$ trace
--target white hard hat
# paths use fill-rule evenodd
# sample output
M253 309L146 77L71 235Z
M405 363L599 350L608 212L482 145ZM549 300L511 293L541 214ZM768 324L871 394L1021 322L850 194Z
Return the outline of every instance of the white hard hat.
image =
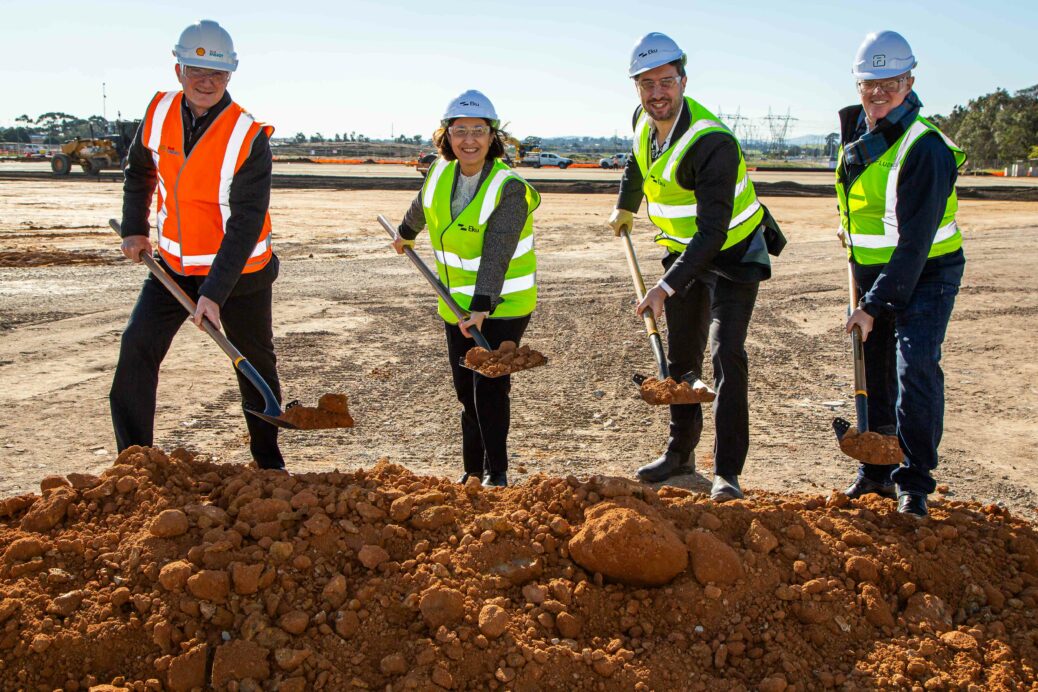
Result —
M658 32L652 32L642 37L636 44L632 50L630 59L629 74L632 78L644 72L678 60L684 66L687 58L685 54L672 38Z
M182 32L173 52L179 64L183 65L223 71L234 72L239 64L230 34L216 22L211 20L202 20L189 26Z
M880 80L893 78L903 74L914 68L917 63L908 42L897 32L887 30L868 34L858 49L852 68L852 75L859 80Z
M488 120L493 128L497 129L500 123L494 107L490 100L481 92L477 90L468 90L451 100L441 120L442 126L447 126L451 120L466 117L482 118Z

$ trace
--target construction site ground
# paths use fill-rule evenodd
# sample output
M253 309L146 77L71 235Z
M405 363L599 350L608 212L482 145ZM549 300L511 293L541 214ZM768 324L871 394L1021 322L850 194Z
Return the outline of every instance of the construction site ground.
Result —
M420 474L453 476L461 472L458 409L450 382L442 327L431 292L407 261L389 250L376 214L399 218L413 191L276 191L271 210L282 274L275 285L275 335L285 396L312 406L322 392L346 392L357 424L354 430L282 433L282 445L291 471L367 468L383 456ZM121 333L146 271L122 258L106 220L120 215L121 187L116 182L10 181L0 182L0 458L3 462L0 497L33 490L46 474L102 470L115 458L107 398ZM628 476L659 453L666 439L667 409L643 404L630 374L653 374L652 357L638 317L621 246L603 224L614 202L611 195L546 195L537 217L540 302L525 341L548 356L551 365L512 377L511 479L520 483L531 473ZM1002 503L1028 517L1038 504L1034 451L1038 438L1038 370L1032 354L1038 298L1032 286L1038 249L1027 240L1038 230L1038 202L965 201L959 213L969 263L943 352L948 405L937 479L949 497ZM844 255L834 235L837 219L832 198L764 198L791 242L760 293L748 341L752 441L742 485L749 490L821 492L844 486L853 476L854 463L840 454L829 425L834 416L853 417L849 344L842 330L846 296ZM156 444L210 453L221 460L246 463L248 455L237 387L228 361L201 332L185 326L164 363L156 419ZM636 247L648 282L661 272L648 223L641 215L635 226ZM696 465L708 477L711 467L711 414ZM705 491L704 477L677 478L676 485Z
M855 463L840 453L830 426L833 416L853 417L850 349L844 333L846 258L835 237L835 199L830 196L763 196L791 241L759 296L747 346L751 367L751 447L742 481L748 500L718 505L708 500L713 432L710 411L695 474L653 489L628 479L664 447L668 409L644 404L630 375L655 373L620 243L605 226L615 195L546 193L537 216L540 304L523 342L548 356L548 365L513 375L510 489L458 485L461 438L443 334L432 293L407 261L390 250L376 214L399 218L418 187L384 190L309 189L306 174L274 192L271 212L282 270L275 288L275 338L285 395L312 406L324 392L348 393L355 429L283 432L281 441L291 474L250 469L239 395L230 363L201 331L185 325L163 366L155 428L157 449L115 451L106 402L122 331L146 271L122 258L106 220L121 215L121 187L113 175L96 181L4 178L0 171L0 690L303 692L307 690L754 690L786 692L829 689L1014 690L1038 686L1038 482L1034 473L1038 425L1038 369L1034 362L1038 201L963 199L958 217L966 239L967 271L944 349L948 412L930 520L897 515L893 501L871 496L853 502L838 492L854 475ZM643 215L635 224L636 247L649 283L660 274L659 253Z

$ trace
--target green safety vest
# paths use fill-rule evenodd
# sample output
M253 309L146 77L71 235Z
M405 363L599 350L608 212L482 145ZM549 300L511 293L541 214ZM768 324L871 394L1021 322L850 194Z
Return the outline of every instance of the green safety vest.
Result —
M858 178L847 188L844 183L845 175L844 148L839 149L836 186L841 224L847 244L848 256L859 265L877 265L889 262L898 243L899 229L896 211L898 182L901 169L911 149L921 137L931 131L938 133L955 157L957 167L961 167L967 159L966 154L934 125L923 117L917 117L915 123L876 161L868 165ZM962 237L955 219L957 208L957 195L954 187L948 198L943 216L937 229L928 257L932 258L954 252L962 247Z
M533 213L540 203L540 194L520 176L498 159L474 197L456 219L451 216L451 196L457 162L439 158L431 166L422 189L422 199L426 222L435 254L439 278L461 308L468 311L474 293L488 219L499 204L505 183L514 178L525 183L528 213L517 247L508 266L500 295L502 300L493 311L493 317L519 317L533 313L537 299L536 270L533 229ZM441 298L438 308L439 315L448 323L456 324L458 320Z
M659 231L654 241L674 252L682 252L697 232L697 205L695 191L683 189L675 179L675 172L683 157L699 138L710 133L721 132L735 139L734 134L713 114L692 98L684 97L692 119L688 130L653 162L650 161L651 153L652 121L646 113L642 113L635 127L633 153L643 178L643 191L648 203L648 216ZM739 149L739 164L732 217L723 250L743 240L756 230L763 220L764 210L756 196L739 143L736 138L736 144Z

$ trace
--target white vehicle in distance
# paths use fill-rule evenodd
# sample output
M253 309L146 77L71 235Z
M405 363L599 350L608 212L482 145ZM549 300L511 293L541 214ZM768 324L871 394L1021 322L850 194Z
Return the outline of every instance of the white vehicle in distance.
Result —
M630 152L621 152L605 158L600 159L599 164L601 168L608 169L623 168L630 156Z
M539 152L533 152L525 155L522 160L522 164L531 166L535 168L539 168L543 166L556 166L563 170L573 163L572 159L559 156L553 153Z

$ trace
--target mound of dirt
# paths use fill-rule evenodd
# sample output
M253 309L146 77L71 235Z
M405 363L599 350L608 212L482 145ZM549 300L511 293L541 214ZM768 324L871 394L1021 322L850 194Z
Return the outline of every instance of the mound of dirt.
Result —
M870 431L859 433L856 428L849 428L839 442L841 451L852 458L867 464L884 465L899 465L904 457L897 437L892 435L886 435Z
M700 380L696 380L692 386L686 381L678 382L669 377L661 381L657 378L649 377L640 384L640 393L643 400L650 404L656 405L675 404L690 404L712 402L716 397L716 393Z
M293 405L287 407L280 418L297 428L311 430L315 429L346 428L354 427L354 421L348 410L348 398L344 394L328 394L321 395L316 408Z
M547 364L547 359L543 354L524 345L517 347L514 341L503 341L498 349L490 351L478 346L471 348L465 355L465 365L489 377L498 377Z
M1038 539L1032 526L1000 508L934 499L931 519L921 522L897 514L891 500L754 494L746 501L715 505L699 494L667 487L657 491L618 478L534 478L521 486L493 490L420 476L383 460L370 470L297 475L219 464L181 450L129 448L99 477L82 474L44 478L41 493L0 500L0 689L124 690L561 689L1016 689L1038 685ZM619 552L649 544L675 574L660 588L626 585L630 571L609 575L582 566L587 536ZM658 541L638 535L643 523Z

